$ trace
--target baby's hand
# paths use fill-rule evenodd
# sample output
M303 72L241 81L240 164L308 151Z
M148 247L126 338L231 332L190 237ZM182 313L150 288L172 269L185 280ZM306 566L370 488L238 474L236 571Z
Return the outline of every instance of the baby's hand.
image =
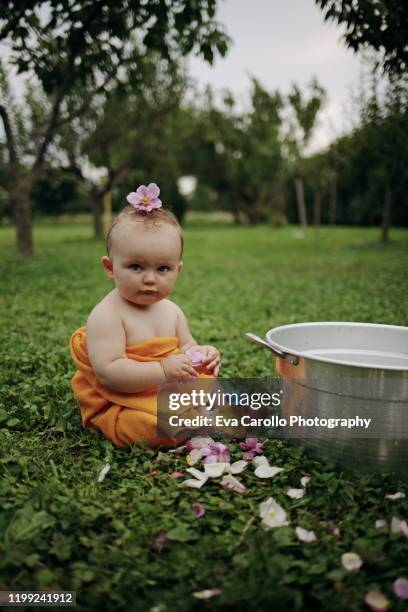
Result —
M205 366L208 371L212 371L215 377L219 372L221 361L220 353L214 346L208 345L201 346L199 345L195 345L189 349L189 353L191 351L195 353L201 353L202 359L200 365Z
M197 378L198 375L192 366L192 361L187 355L183 354L170 356L161 361L162 367L167 380L170 381L180 381L185 382Z

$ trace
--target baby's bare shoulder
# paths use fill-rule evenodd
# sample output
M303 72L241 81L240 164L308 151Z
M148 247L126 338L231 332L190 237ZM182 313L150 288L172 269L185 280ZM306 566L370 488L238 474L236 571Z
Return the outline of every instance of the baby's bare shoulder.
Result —
M103 298L92 310L88 317L86 325L87 330L101 327L105 328L112 324L117 324L122 322L122 316L121 309L113 290Z
M170 300L166 299L162 299L160 303L161 312L167 316L174 317L176 320L180 315L184 314L183 313L180 307L176 304Z

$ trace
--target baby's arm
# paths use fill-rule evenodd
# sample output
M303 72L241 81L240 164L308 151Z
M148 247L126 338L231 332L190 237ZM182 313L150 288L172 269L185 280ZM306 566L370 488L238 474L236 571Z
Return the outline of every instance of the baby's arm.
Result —
M120 315L106 304L100 304L91 312L86 325L88 355L96 376L101 383L110 389L122 392L137 392L165 382L165 374L159 362L153 362L141 363L128 359L125 352L126 340L125 333Z
M186 355L176 355L168 357L161 362L137 362L126 357L126 338L125 333L120 315L107 304L100 304L91 312L86 325L88 355L98 380L109 389L127 393L136 393L171 380L183 380L190 379L197 374L191 366L191 361Z

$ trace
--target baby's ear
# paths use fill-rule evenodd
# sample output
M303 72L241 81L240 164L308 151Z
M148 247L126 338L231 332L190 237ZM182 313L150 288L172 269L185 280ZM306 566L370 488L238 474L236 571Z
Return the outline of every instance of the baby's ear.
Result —
M106 272L109 277L113 277L113 266L112 262L108 256L103 256L101 259L101 261L102 265Z
M182 270L183 266L183 262L181 261L179 263L178 270L179 274Z

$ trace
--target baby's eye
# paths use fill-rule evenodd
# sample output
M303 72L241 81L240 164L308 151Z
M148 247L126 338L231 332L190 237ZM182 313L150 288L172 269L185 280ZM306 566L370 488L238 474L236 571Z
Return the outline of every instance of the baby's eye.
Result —
M161 266L158 269L159 272L165 272L169 271L170 268L167 266L163 266L165 265Z
M140 271L142 268L142 266L138 264L132 264L129 266L131 270L136 271Z

